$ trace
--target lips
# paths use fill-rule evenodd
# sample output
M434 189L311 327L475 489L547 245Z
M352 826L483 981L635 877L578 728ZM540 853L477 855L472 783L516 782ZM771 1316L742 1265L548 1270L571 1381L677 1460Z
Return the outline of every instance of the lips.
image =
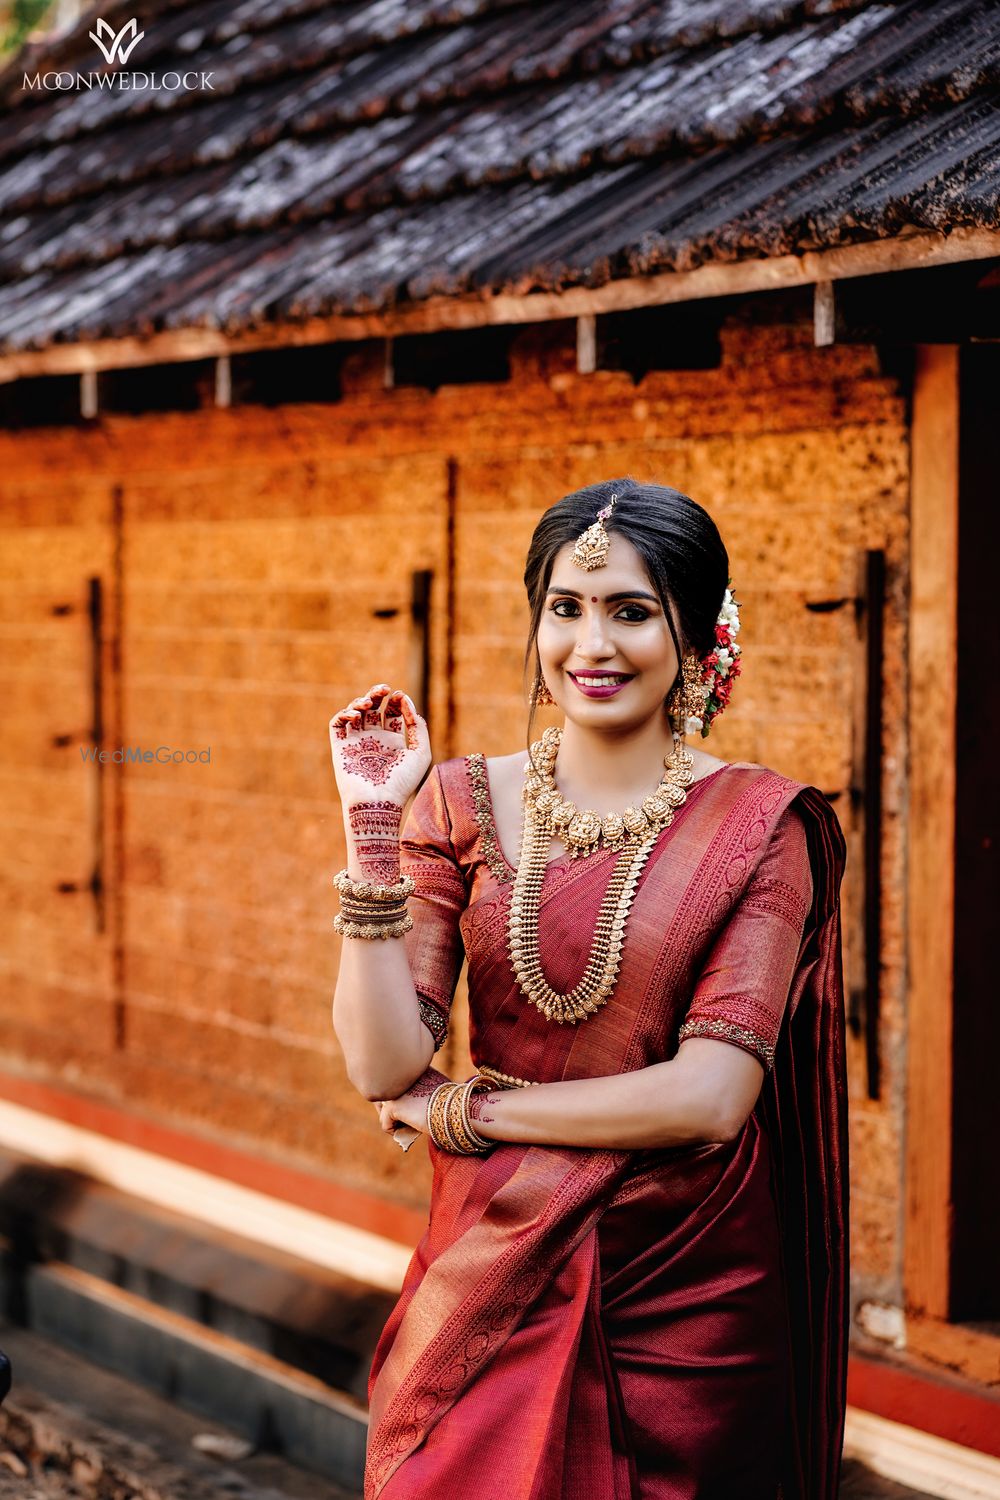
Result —
M581 693L589 698L607 698L615 696L632 680L634 674L616 673L604 670L593 670L583 673L575 673L571 672L567 674Z

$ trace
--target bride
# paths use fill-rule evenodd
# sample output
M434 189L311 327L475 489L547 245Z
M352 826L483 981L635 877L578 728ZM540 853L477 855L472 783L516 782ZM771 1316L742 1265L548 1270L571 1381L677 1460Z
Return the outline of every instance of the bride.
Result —
M845 843L831 805L817 789L754 762L726 762L686 743L724 709L740 669L739 614L718 529L703 507L674 489L624 478L570 493L540 516L526 559L532 704L555 703L564 723L497 759L473 754L432 766L426 728L406 693L381 682L332 717L331 742L347 837L347 869L337 877L343 947L332 1017L353 1084L378 1106L381 1126L405 1147L421 1133L434 1166L429 1221L372 1360L365 1500L439 1500L832 1500L837 1491L846 1381L847 1141L839 898ZM452 1081L430 1065L446 1037L455 982L467 956L473 1075Z

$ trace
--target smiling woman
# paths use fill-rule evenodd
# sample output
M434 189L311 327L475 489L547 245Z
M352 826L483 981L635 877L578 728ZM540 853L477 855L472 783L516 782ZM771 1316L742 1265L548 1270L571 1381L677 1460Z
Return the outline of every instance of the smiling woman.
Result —
M532 712L543 686L565 717L525 750L488 760L477 753L431 768L399 833L402 807L430 764L426 730L407 697L381 683L335 716L330 730L349 843L340 931L371 940L345 943L333 1016L352 1080L378 1106L382 1129L425 1133L434 1171L429 1222L376 1350L371 1373L365 1500L420 1500L445 1493L510 1500L833 1500L837 1490L846 1377L846 1099L839 903L845 844L832 808L819 791L752 762L727 763L685 742L723 709L736 672L739 622L722 538L706 511L679 491L626 478L570 494L540 517L526 561ZM428 1065L446 1035L458 972L467 955L473 1077L453 1082Z

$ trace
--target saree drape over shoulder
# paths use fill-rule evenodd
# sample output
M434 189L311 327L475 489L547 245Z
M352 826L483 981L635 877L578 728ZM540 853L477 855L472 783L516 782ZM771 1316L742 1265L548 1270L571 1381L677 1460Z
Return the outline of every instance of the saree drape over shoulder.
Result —
M577 1026L549 1021L519 992L506 947L513 873L495 834L485 761L474 755L433 769L406 821L403 866L417 883L408 951L425 1023L441 1041L461 961L468 956L471 1057L511 1086L625 1073L671 1058L688 1035L715 1037L756 1055L767 1072L759 1101L735 1141L637 1151L500 1142L486 1157L450 1155L427 1141L434 1174L429 1222L377 1347L370 1378L365 1500L815 1500L836 1496L845 1405L847 1313L847 1134L839 900L845 843L831 805L818 790L751 763L731 763L696 783L645 865L631 912L618 980L610 1002ZM540 923L541 954L549 983L568 991L581 975L615 854L603 851L581 860L556 859L545 872Z

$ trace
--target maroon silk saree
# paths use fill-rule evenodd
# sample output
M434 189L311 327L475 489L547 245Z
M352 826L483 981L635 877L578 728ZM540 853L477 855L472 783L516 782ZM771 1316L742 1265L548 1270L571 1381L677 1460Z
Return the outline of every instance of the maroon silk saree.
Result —
M846 1387L847 1163L845 1054L838 894L846 851L837 818L821 792L754 764L734 763L697 782L647 862L633 903L616 991L598 1012L576 1026L551 1023L518 991L507 952L506 925L513 873L496 839L484 761L474 756L435 767L416 799L406 826L403 864L417 884L408 950L425 1021L440 1042L463 954L468 956L472 1058L511 1086L633 1071L669 1058L688 1035L713 1036L751 1051L767 1070L760 1099L736 1141L635 1151L500 1143L487 1157L451 1155L426 1141L434 1169L429 1225L409 1264L400 1297L376 1347L370 1378L365 1500L418 1500L446 1495L491 1500L833 1500L837 1490ZM569 990L582 973L614 855L603 851L584 860L556 859L544 877L540 940L547 978L560 990Z

